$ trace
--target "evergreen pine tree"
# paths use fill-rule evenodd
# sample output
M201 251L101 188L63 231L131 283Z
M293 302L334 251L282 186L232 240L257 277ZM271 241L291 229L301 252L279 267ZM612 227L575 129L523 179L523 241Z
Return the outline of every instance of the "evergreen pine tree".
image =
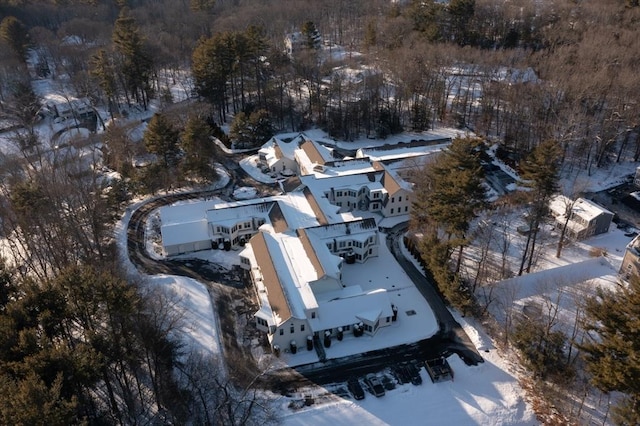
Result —
M154 114L148 124L147 129L144 134L144 140L145 146L148 152L158 155L160 158L164 167L169 168L176 166L179 152L179 133L164 115L160 114Z
M181 145L185 155L183 167L186 173L210 181L215 181L216 177L215 170L212 166L213 158L215 154L215 145L211 139L211 129L204 119L194 116L189 119L181 136Z
M418 188L418 199L415 215L422 215L442 233L450 248L457 247L461 250L468 243L467 234L471 222L485 205L485 190L482 185L484 174L479 161L483 143L480 139L468 138L455 138L451 145L438 159L437 163L428 165L424 173L425 180Z
M0 39L1 37L22 61L26 61L27 57L27 53L30 43L29 36L26 28L20 20L13 16L6 16L0 23Z
M629 283L620 285L615 292L597 289L597 297L591 297L586 300L586 315L585 328L587 341L580 346L586 354L585 358L587 370L591 375L593 383L604 392L618 391L624 393L625 397L613 411L615 423L626 425L635 425L640 424L640 347L640 277L633 276Z
M146 108L149 99L151 73L153 66L153 62L146 50L143 37L140 34L136 22L130 14L127 8L123 8L119 16L114 25L112 39L116 52L120 57L119 67L123 80L124 89L127 94L132 96Z

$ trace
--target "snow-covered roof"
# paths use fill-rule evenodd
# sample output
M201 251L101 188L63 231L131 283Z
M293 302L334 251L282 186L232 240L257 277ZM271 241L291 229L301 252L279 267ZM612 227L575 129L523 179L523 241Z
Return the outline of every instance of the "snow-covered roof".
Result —
M353 286L345 290L343 297L336 297L330 300L325 301L319 304L317 317L308 320L312 331L320 331L346 325L354 324L364 321L374 323L379 318L393 315L389 294L384 289L376 290L366 293L353 294L354 290L360 290L359 286Z
M423 156L438 152L445 148L450 144L451 140L447 139L445 142L437 144L417 146L399 147L392 149L368 148L358 149L356 156L360 158L363 157L368 157L374 161L382 161L399 160L403 159Z
M283 157L291 160L295 160L295 152L301 142L304 141L304 134L298 134L300 135L290 138L282 139L277 137L273 137L260 148L259 153L264 154L268 161L274 161Z
M306 319L305 309L316 309L318 305L309 283L319 278L318 274L311 264L301 242L297 237L293 237L283 234L273 234L269 232L260 232L251 238L247 247L243 250L242 255L255 261L259 269L259 279L253 279L265 286L267 297L261 300L261 304L268 304L270 310L274 315L275 325L279 325L291 317ZM268 309L262 313L268 313Z
M187 222L162 225L161 230L162 241L164 246L172 246L182 244L186 244L203 241L210 240L210 237L208 231L208 222L205 218L199 220Z
M312 171L314 165L323 165L333 160L333 151L325 146L313 141L309 139L305 139L300 145L299 147L295 152L295 157L301 170L305 170Z
M607 214L614 215L609 210L589 200L582 198L577 198L572 207L573 214L578 216L588 222L596 218L602 214ZM557 195L551 199L549 207L555 216L566 217L567 209L571 204L571 200L563 195Z
M317 199L332 190L350 189L357 190L367 185L370 190L383 188L381 181L384 173L373 171L372 172L341 176L329 177L320 177L313 175L305 176L301 176L301 182L308 187Z
M377 230L375 219L371 218L367 218L346 222L313 227L305 229L306 232L310 239L320 241L343 237L348 235L351 239L356 239L360 236L365 239L372 235L376 234Z
M340 279L340 266L342 262L341 258L331 253L324 243L318 243L318 241L312 238L310 238L305 229L299 229L296 231L299 240L305 252L310 263L307 267L311 267L316 271L317 277L328 276L338 280Z
M164 225L177 224L205 219L207 210L215 207L219 200L210 200L187 203L180 203L161 207L159 211L163 227Z

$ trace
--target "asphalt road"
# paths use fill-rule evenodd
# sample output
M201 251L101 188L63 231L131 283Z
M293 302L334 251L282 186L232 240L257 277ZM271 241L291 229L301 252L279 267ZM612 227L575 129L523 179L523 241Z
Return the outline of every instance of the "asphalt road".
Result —
M388 231L387 244L391 252L421 293L430 306L439 324L439 331L437 335L448 351L458 354L467 365L476 365L484 361L482 357L462 327L454 318L436 289L436 285L419 271L412 262L407 259L400 248L400 242L408 226L406 222L397 225Z

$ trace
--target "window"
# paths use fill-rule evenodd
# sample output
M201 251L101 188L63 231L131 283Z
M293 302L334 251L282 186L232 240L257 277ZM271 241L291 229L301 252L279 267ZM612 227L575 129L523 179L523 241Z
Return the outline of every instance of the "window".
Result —
M386 317L386 322L389 323L390 321L390 317Z
M284 329L281 328L279 331L279 333L281 336L284 335Z
M340 241L339 246L340 248L344 248L345 246L345 241Z
M398 201L401 202L402 200L402 196L399 196L399 197Z
M408 210L408 206L405 206L405 212L409 211Z
M390 213L391 214L395 213L394 212L394 208L391 208Z
M395 201L395 197L392 197L391 200L392 203L396 202Z
M294 324L291 324L290 327L290 332L292 335L295 331L295 329Z
M301 332L304 332L305 330L305 325L303 324L301 324L300 329Z
M316 312L312 312L311 314L311 318L314 319L316 318Z
M372 249L370 248L368 252L369 255L373 254L372 253Z

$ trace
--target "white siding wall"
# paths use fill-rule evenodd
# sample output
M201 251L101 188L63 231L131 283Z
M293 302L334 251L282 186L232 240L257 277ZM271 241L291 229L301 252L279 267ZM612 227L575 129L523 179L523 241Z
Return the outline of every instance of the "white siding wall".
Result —
M307 351L306 346L307 336L308 336L313 334L306 319L303 320L294 318L291 318L278 327L276 329L274 334L268 336L273 348L274 344L279 346L282 352L289 349L291 340L296 340L298 351ZM291 326L293 326L293 334L291 331ZM282 335L280 334L280 330L282 330Z

